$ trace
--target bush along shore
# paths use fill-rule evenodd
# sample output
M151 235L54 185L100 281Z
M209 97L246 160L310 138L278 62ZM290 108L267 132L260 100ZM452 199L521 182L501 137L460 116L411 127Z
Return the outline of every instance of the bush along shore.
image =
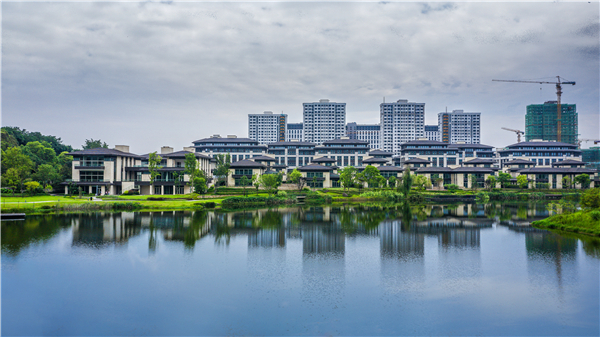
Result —
M600 236L600 188L593 188L584 192L580 200L581 210L576 210L574 202L564 198L557 202L550 203L547 207L550 212L555 214L543 220L535 221L531 224L536 228L576 233L596 236Z
M233 195L200 195L196 194L178 195L123 195L119 196L83 197L50 196L46 195L22 197L13 197L3 194L1 213L45 214L67 212L120 211L178 210L189 209L193 210L208 209L236 210L246 208L277 207L295 204L320 205L335 203L394 202L408 202L413 204L451 202L455 201L485 203L495 201L522 201L567 200L578 201L580 193L557 193L553 191L521 191L517 192L489 190L449 191L438 191L414 189L407 196L399 191L388 189L369 190L332 188L315 191L306 188L301 191L281 191L271 194L259 191L229 188Z

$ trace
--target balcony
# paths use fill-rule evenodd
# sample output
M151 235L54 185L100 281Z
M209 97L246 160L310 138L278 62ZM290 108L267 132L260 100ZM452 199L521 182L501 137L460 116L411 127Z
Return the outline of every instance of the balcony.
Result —
M83 179L67 179L64 181L69 182L76 182L74 183L83 182L111 182L108 180L93 178L85 178Z

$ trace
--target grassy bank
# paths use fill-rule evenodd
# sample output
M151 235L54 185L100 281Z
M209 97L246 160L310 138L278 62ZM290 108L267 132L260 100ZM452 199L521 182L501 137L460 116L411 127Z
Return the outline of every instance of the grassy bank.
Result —
M535 221L531 224L536 228L562 231L596 236L600 236L600 210L585 210L567 214L557 214L543 220Z

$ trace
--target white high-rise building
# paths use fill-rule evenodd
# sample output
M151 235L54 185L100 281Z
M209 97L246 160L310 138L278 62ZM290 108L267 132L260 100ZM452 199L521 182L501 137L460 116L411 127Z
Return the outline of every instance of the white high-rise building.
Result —
M341 103L331 102L327 99L322 99L318 102L310 103L303 103L303 127L304 137L303 141L308 142L312 142L320 145L324 142L330 140L339 139L345 135L346 119L346 103Z
M440 138L440 134L438 125L425 125L424 128L425 137L429 140L436 141L441 141Z
M401 149L400 145L406 142L418 139L424 137L424 117L425 103L416 103L401 99L396 102L380 104L380 112L381 138L382 150L387 152L391 152L395 155L399 155Z
M369 147L372 149L381 149L380 137L381 133L380 131L381 129L379 124L358 124L354 122L347 124L346 129L346 135L349 139L353 139L365 141L369 142Z
M287 122L287 114L274 114L270 111L266 111L262 114L248 114L248 138L258 141L261 144L266 144L281 141L285 141Z
M286 140L284 141L290 141L294 140L303 141L303 124L301 123L289 123L287 124L286 135Z
M480 144L480 112L465 112L462 110L454 110L451 112L442 112L438 114L438 124L441 140L443 142L454 144L461 142L468 144Z

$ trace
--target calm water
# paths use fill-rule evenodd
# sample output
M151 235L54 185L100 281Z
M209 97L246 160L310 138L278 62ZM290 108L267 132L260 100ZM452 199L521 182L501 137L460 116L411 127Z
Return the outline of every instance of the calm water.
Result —
M600 243L592 240L560 236L526 226L529 221L547 216L542 204L505 205L414 206L383 210L372 207L261 210L235 213L183 212L96 214L29 217L25 222L2 222L2 335L549 335L599 335L599 271Z

